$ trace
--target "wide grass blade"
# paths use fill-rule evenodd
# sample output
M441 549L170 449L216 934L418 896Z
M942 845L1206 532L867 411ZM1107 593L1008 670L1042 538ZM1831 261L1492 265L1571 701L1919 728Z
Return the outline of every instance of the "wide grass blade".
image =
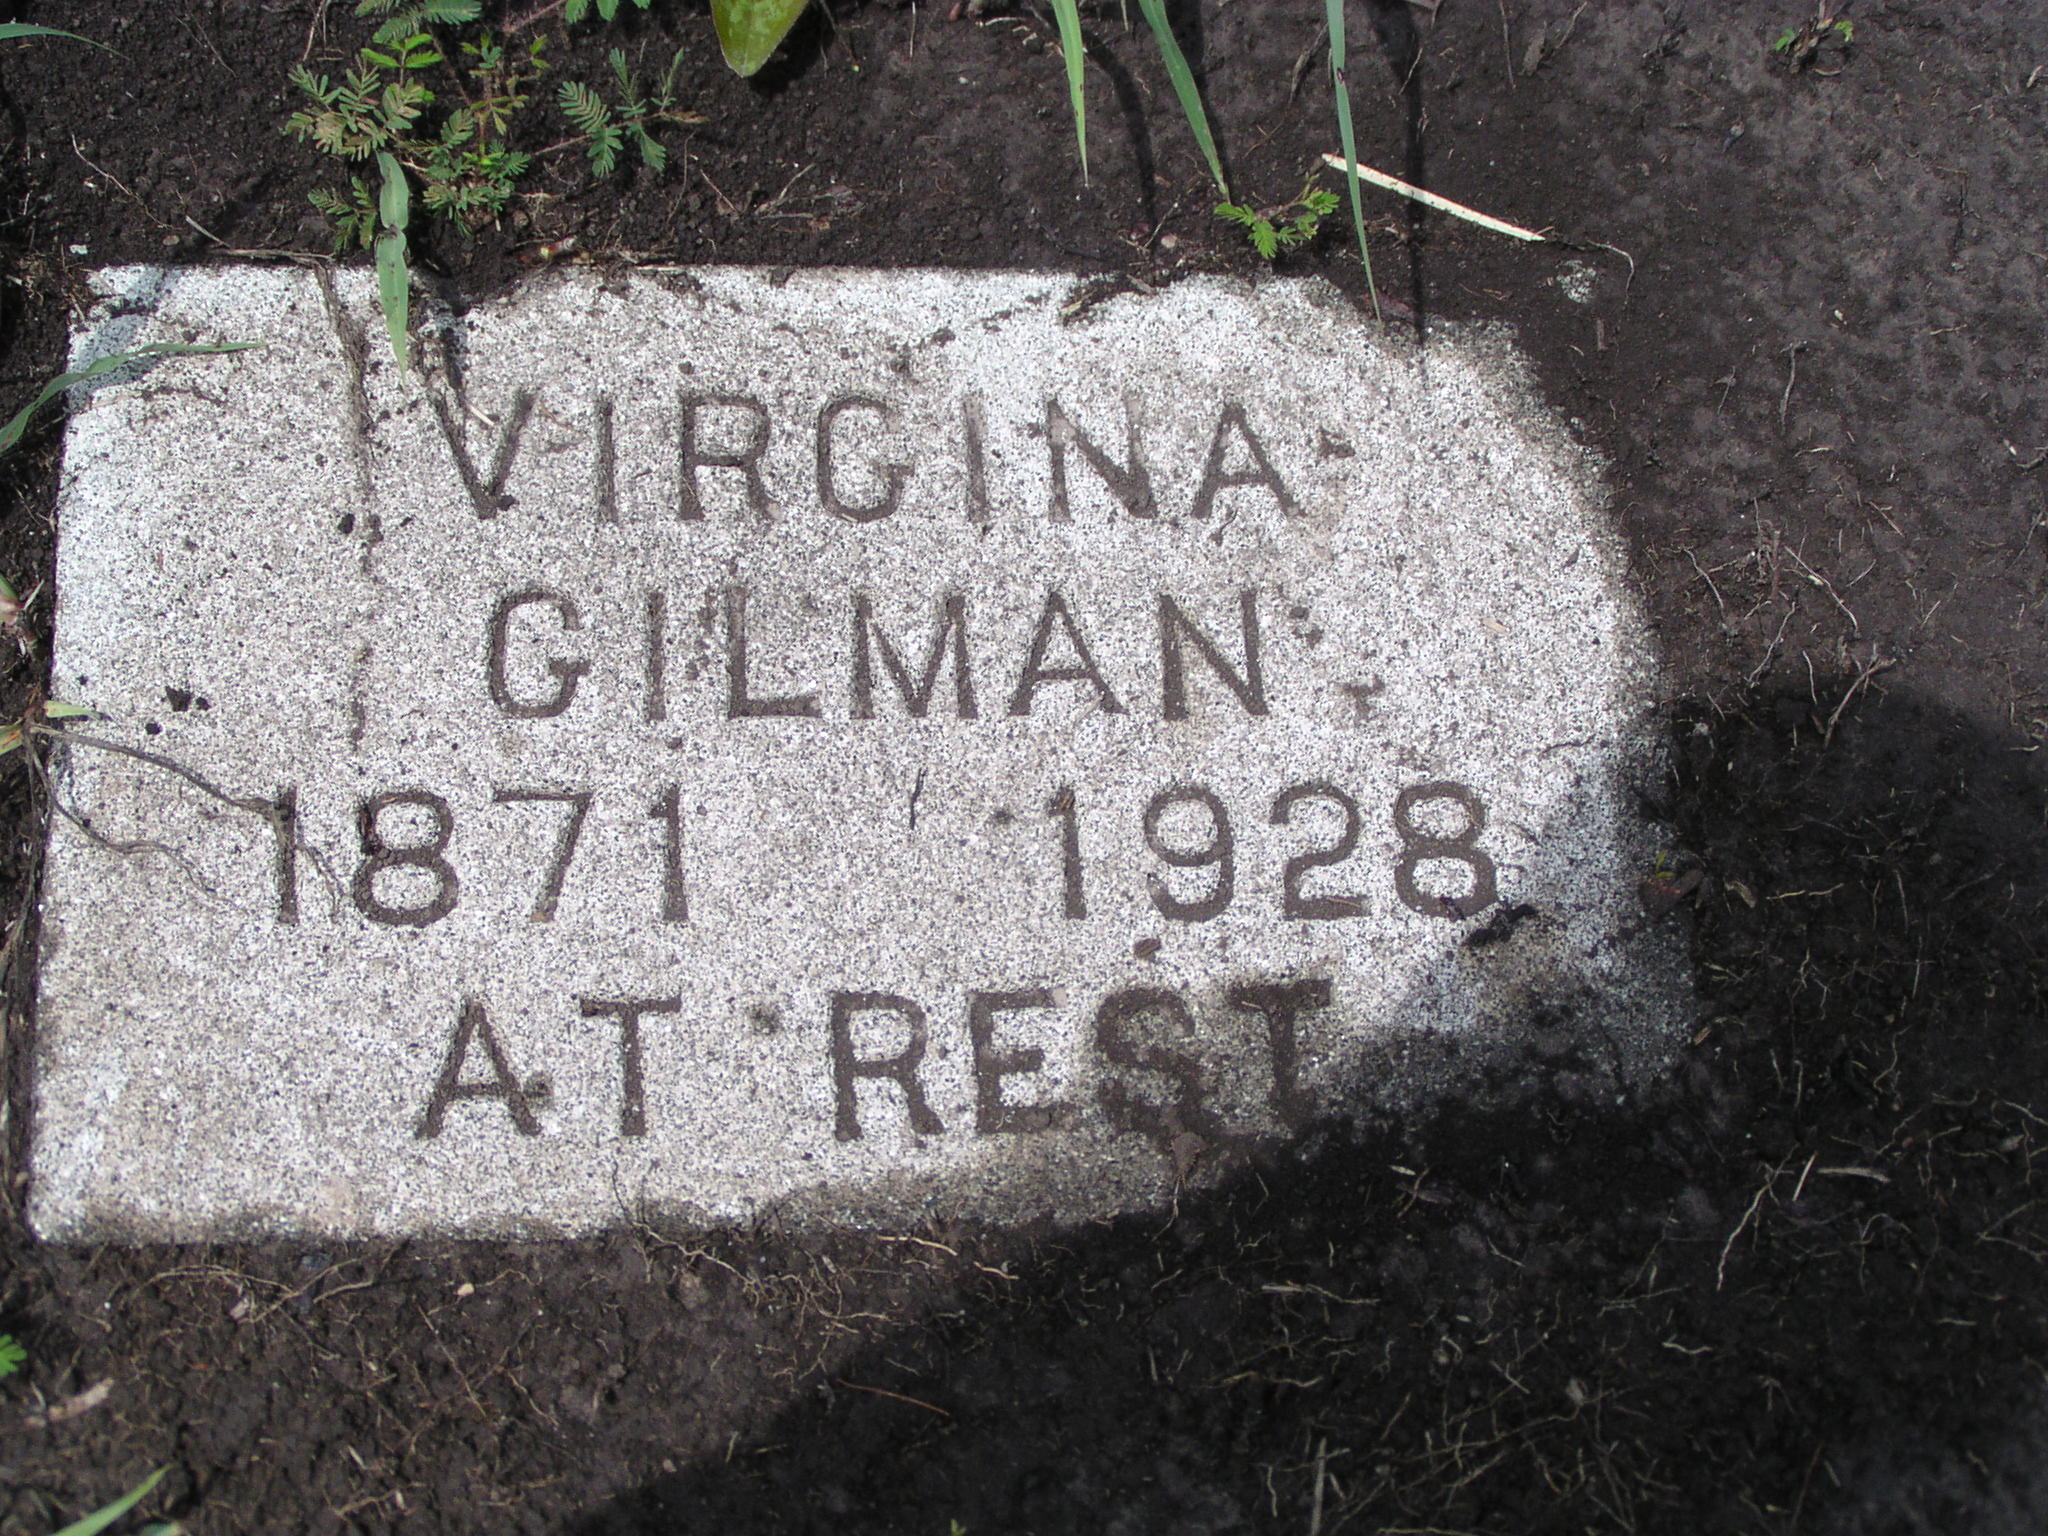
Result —
M393 353L402 371L409 366L409 307L410 287L407 230L409 224L410 192L404 169L392 154L380 151L377 156L382 178L379 202L380 220L384 228L375 241L375 261L380 301Z
M102 356L79 370L64 372L47 383L31 402L0 428L0 455L18 444L39 409L64 391L138 361L152 357L224 353L250 349L261 343L243 342L219 344L189 344L161 343Z
M751 77L765 64L790 31L809 0L712 0L712 16L725 61L738 76Z
M1088 163L1084 85L1084 46L1081 33L1078 0L1050 0L1059 31L1061 49L1065 59L1070 102L1075 125L1083 183L1088 182Z
M1222 167L1193 73L1170 27L1163 0L1139 0L1140 8L1159 47L1177 98L1192 131L1208 163L1211 173L1224 200L1231 201L1231 192Z
M1329 53L1340 141L1346 164L1346 176L1354 228L1376 320L1382 318L1365 231L1354 129L1348 86L1344 7L1346 0L1325 0L1329 37Z

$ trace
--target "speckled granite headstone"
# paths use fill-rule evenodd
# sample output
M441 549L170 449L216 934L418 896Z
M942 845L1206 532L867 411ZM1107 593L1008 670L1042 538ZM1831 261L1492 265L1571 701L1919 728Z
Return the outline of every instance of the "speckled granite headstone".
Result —
M1499 338L1383 334L1317 284L1191 281L1146 297L1048 275L700 270L551 278L421 338L421 375L397 373L364 274L131 268L105 272L78 358L155 340L254 340L261 351L163 362L75 402L61 499L55 692L102 715L84 730L190 772L80 743L61 756L45 894L34 1113L33 1221L51 1238L578 1232L648 1212L693 1220L1083 1217L1160 1203L1256 1142L1443 1088L1420 1036L1511 1044L1534 1015L1597 1044L1594 1076L1654 1071L1687 1017L1679 950L1637 899L1657 852L1628 787L1651 769L1647 653L1588 466L1525 392Z

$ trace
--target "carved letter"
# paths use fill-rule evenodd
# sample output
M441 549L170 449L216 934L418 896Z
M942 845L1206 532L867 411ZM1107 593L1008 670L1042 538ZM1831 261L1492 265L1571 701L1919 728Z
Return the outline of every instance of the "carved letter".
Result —
M1087 646L1078 631L1063 597L1055 590L1048 593L1020 678L1007 710L1011 716L1030 715L1036 690L1044 682L1065 681L1086 681L1094 684L1103 711L1122 714L1125 710L1101 674ZM1060 623L1080 663L1075 666L1048 668L1043 666L1054 620Z
M513 697L507 676L507 652L511 618L522 607L545 604L554 607L565 631L579 631L583 625L577 607L568 596L534 585L504 596L496 605L489 624L487 646L487 681L491 700L507 717L523 719L550 718L564 714L573 700L581 677L592 665L587 659L550 657L545 665L558 682L552 694L535 702L523 703Z
M620 520L616 489L616 452L614 432L614 406L610 396L598 391L592 398L595 432L593 479L594 516L596 521L614 523Z
M1169 721L1186 720L1189 715L1185 669L1181 645L1183 636L1192 643L1198 655L1227 686L1251 716L1265 716L1270 712L1264 693L1255 589L1247 588L1240 591L1241 624L1246 660L1242 676L1228 664L1216 645L1186 615L1169 595L1161 593L1157 602L1161 650L1163 717Z
M417 1139L432 1139L441 1133L448 1105L461 1099L498 1099L505 1105L520 1135L538 1136L541 1129L527 1101L527 1093L517 1083L486 1016L481 1000L466 999L428 1106L414 1131ZM481 1038L492 1074L489 1080L465 1083L460 1078L473 1039Z
M1221 1133L1214 1115L1202 1106L1208 1091L1200 1065L1191 1055L1131 1039L1128 1027L1147 1014L1161 1015L1183 1038L1194 1034L1194 1019L1178 993L1164 988L1133 988L1110 994L1101 1004L1096 1015L1096 1044L1106 1059L1115 1066L1163 1074L1175 1087L1173 1102L1161 1107L1136 1096L1127 1084L1105 1073L1099 1084L1098 1098L1114 1129L1142 1131L1168 1149L1176 1136L1191 1133L1219 1140Z
M893 1080L902 1089L912 1130L922 1135L943 1134L944 1126L930 1107L916 1073L929 1041L925 1012L910 1000L893 994L834 992L831 1003L830 1025L835 1104L835 1137L841 1141L861 1139L854 1084L860 1078ZM891 1012L901 1017L909 1028L909 1041L902 1051L891 1057L865 1059L854 1056L851 1022L857 1013Z
M816 462L818 493L823 510L857 523L870 523L889 516L897 508L904 485L912 472L910 466L902 464L881 464L874 466L882 481L882 490L876 499L863 505L848 504L838 493L833 462L832 430L839 416L853 408L871 410L888 419L892 413L884 402L867 396L847 395L831 400L820 413L817 429Z
M1289 983L1240 984L1231 987L1226 995L1233 1009L1261 1014L1268 1030L1273 1068L1273 1080L1270 1101L1277 1119L1289 1129L1301 1129L1313 1117L1315 1106L1310 1096L1299 1086L1296 1026L1299 1013L1329 1008L1332 995L1331 982L1322 978Z
M429 398L443 436L449 447L460 479L479 519L490 519L515 503L504 490L524 429L538 395L532 388L515 391L512 407L502 425L487 483L480 480L467 446L465 433L458 429L447 401L437 392L429 391Z
M1201 481L1189 513L1192 518L1203 519L1211 515L1216 497L1224 489L1255 485L1267 487L1285 515L1298 515L1301 510L1271 464L1261 442L1249 425L1243 406L1235 401L1226 403L1220 415ZM1225 468L1228 431L1234 427L1244 444L1255 467L1234 472Z
M1143 413L1143 398L1134 390L1124 395L1128 465L1118 466L1067 417L1055 398L1048 401L1046 427L1052 483L1051 519L1061 521L1072 519L1065 455L1067 447L1077 448L1084 460L1132 516L1149 519L1157 516L1157 506L1142 448L1140 426Z
M746 620L747 588L735 587L726 591L725 612L728 646L728 718L790 717L816 717L821 713L816 693L809 693L756 699L749 694Z
M605 1000L579 997L580 1011L585 1018L608 1016L617 1019L620 1029L622 1089L620 1119L621 1134L630 1137L644 1136L646 1132L640 1019L647 1014L674 1014L680 1012L681 1001L679 997L664 999Z
M755 397L739 395L706 395L686 392L680 397L678 515L683 520L702 520L705 515L696 477L699 467L737 469L743 472L749 509L764 519L770 511L770 499L759 467L770 437L770 419L766 408ZM698 413L708 407L730 407L748 411L753 419L746 446L733 450L708 450L698 447Z
M984 403L980 394L969 393L964 400L962 411L963 439L967 478L967 509L970 522L985 523L991 519L987 479L985 448L986 429Z
M1002 1079L1007 1076L1042 1071L1045 1052L1035 1047L1003 1052L994 1047L996 1013L1052 1007L1052 995L1046 988L1011 992L972 992L969 999L969 1021L976 1092L976 1130L979 1135L1040 1132L1057 1124L1063 1105L1013 1106L1003 1103Z
M878 648L884 668L903 699L911 718L926 717L951 637L956 713L963 719L976 718L977 709L971 676L964 597L953 593L942 599L940 623L929 647L921 683L914 685L908 669L884 633L873 626L871 600L864 594L855 595L853 688L853 718L873 719L873 650Z

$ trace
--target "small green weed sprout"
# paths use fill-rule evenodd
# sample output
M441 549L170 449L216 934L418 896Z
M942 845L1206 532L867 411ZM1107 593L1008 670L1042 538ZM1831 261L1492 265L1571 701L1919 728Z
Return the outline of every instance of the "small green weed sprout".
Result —
M1257 249L1270 261L1279 251L1312 240L1321 219L1336 208L1320 206L1328 194L1306 190L1295 203L1262 211L1234 201L1192 69L1171 28L1163 0L1139 0L1140 9L1156 44L1178 102L1222 199L1216 213L1243 226ZM1325 16L1340 142L1351 169L1347 175L1353 225L1374 309L1378 313L1378 297L1365 231L1348 84L1344 0L1325 0ZM1079 0L1050 0L1060 39L1084 183L1088 173L1083 58Z
M691 124L703 121L701 115L676 110L675 81L685 56L680 48L649 98L641 96L638 81L622 49L613 48L608 55L619 91L616 109L594 90L578 81L563 82L557 94L562 112L584 138L593 171L600 176L610 176L620 165L620 151L630 139L647 169L658 173L666 167L667 151L649 129L659 123Z
M1250 240L1261 256L1271 262L1281 252L1310 243L1316 237L1321 219L1337 210L1340 202L1334 193L1318 187L1310 179L1294 202L1261 209L1225 202L1217 204L1215 211L1219 216L1244 227Z
M389 151L377 152L381 181L378 204L379 231L375 242L375 261L380 301L393 354L402 372L409 366L409 316L410 278L407 231L410 223L410 187L403 168Z
M1772 46L1773 52L1786 58L1797 71L1813 66L1824 47L1832 44L1845 52L1853 44L1854 26L1852 21L1837 14L1824 2L1807 21L1798 27L1786 29Z
M498 221L536 157L512 146L513 131L548 66L542 34L519 45L489 31L454 44L451 32L480 18L481 0L358 0L357 15L381 18L371 41L339 80L297 64L288 78L306 102L284 124L284 132L347 162L377 161L377 181L352 173L345 189L315 188L308 199L334 226L337 250L355 247L375 252L380 299L395 358L408 366L409 243L413 185L426 212L451 219L470 234ZM649 94L644 95L622 49L609 54L618 92L612 101L582 82L564 82L554 94L575 134L541 154L583 145L597 174L612 174L629 142L646 168L659 173L667 164L667 151L656 136L659 125L700 123L701 116L679 110L674 97L683 59L680 50ZM624 0L568 0L560 7L566 21L615 18ZM522 29L557 8L546 5L512 27Z
M0 1378L15 1374L26 1363L28 1356L26 1349L10 1334L0 1334ZM9 586L10 596L13 589Z
M386 43L380 28L378 41L360 51L357 65L339 82L296 65L289 79L311 103L290 116L284 131L345 160L364 160L387 152L420 181L423 205L431 212L451 217L473 231L498 219L533 157L510 147L506 136L546 66L544 37L513 54L491 35L460 45L463 104L450 112L437 131L426 132L423 117L439 96L417 76L449 61L445 49L428 33L406 33ZM308 199L336 224L337 248L374 246L381 225L378 197L361 177L352 177L349 196L318 188Z
M128 1494L56 1532L53 1536L99 1536L131 1510L152 1491L169 1468L159 1468ZM180 1527L174 1523L154 1522L142 1529L139 1536L178 1536Z
M0 429L0 455L19 444L36 412L64 391L137 361L166 356L217 354L249 350L261 343L244 342L213 344L159 343L100 357L80 369L60 374L44 386L35 397Z

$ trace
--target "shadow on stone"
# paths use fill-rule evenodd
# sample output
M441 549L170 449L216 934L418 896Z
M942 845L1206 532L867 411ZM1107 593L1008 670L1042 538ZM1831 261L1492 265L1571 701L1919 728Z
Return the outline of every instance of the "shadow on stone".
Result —
M1665 818L1707 877L1683 899L1704 1008L1694 1044L1670 1075L1619 1104L1562 1020L1537 1022L1515 1072L1539 1090L1494 1110L1453 1106L1414 1124L1312 1134L1173 1212L1038 1238L1020 1260L975 1276L923 1327L858 1354L728 1454L626 1493L569 1524L575 1536L677 1531L1206 1532L1321 1529L1992 1530L2037 1529L2041 1511L2025 1454L2037 1422L2048 1220L2031 1193L2032 1162L2048 1148L2041 922L2048 886L2043 780L2033 760L1924 698L1864 698L1834 721L1846 679L1678 718Z

